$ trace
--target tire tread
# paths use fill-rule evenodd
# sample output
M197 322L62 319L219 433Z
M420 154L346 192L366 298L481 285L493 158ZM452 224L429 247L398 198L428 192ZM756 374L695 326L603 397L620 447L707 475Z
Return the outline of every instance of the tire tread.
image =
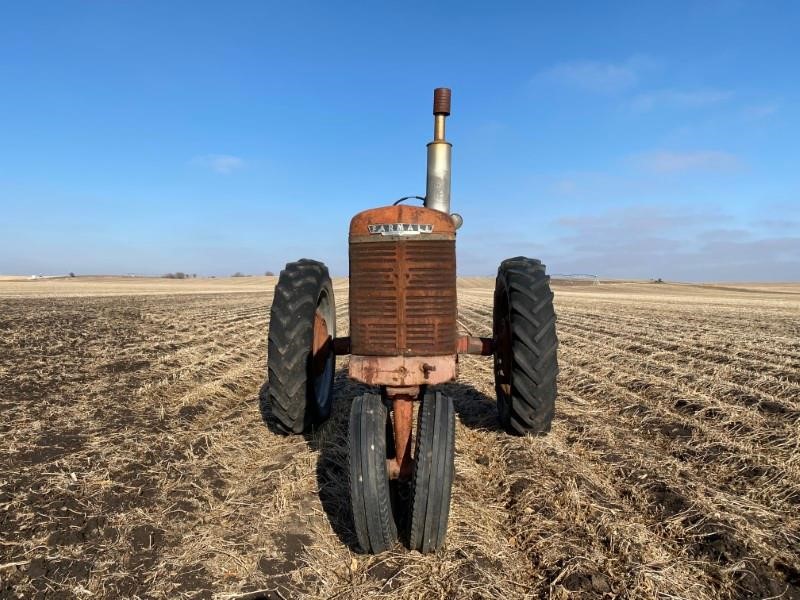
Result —
M397 542L397 529L392 508L388 475L386 467L386 426L388 414L379 394L365 394L354 399L351 408L349 426L349 482L354 525L360 548L365 552L377 554L391 548Z
M501 262L496 280L494 327L497 336L500 319L504 317L498 314L498 298L505 294L511 326L511 350L510 354L511 394L507 397L501 389L496 365L496 388L502 424L510 433L519 435L544 433L549 432L554 415L557 390L556 380L558 375L556 316L553 304L554 295L550 288L549 279L541 260L517 257Z
M327 418L328 414L319 414L313 395L313 389L308 371L313 333L314 316L320 291L327 286L331 302L334 302L331 280L327 268L323 263L306 258L288 264L281 272L276 286L270 313L267 366L268 388L268 399L276 428L284 434L299 434Z
M419 410L414 467L411 486L412 490L409 542L410 548L424 553L437 551L444 544L449 516L454 467L455 415L452 399L438 392L426 392Z

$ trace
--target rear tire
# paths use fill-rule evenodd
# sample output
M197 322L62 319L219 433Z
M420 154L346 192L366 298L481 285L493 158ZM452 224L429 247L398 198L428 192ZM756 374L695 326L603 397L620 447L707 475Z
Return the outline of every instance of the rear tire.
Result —
M330 277L324 264L313 260L303 259L286 265L276 286L270 316L268 339L268 399L276 428L283 433L300 433L328 418L331 410L335 364L332 341L336 333L335 301ZM314 355L315 329L326 341Z
M409 548L425 553L436 551L444 545L448 522L454 469L455 414L452 399L438 392L426 392L419 409L414 467L411 485L411 513L409 539Z
M349 426L349 468L351 503L355 529L360 548L366 553L378 554L393 547L397 540L397 529L393 513L392 500L386 463L387 457L387 434L388 412L379 394L365 394L354 399L351 408Z
M546 433L550 430L555 411L558 343L555 326L556 316L553 305L553 297L545 267L539 260L518 257L503 261L498 270L494 299L493 330L496 346L494 358L499 420L507 432L518 435Z

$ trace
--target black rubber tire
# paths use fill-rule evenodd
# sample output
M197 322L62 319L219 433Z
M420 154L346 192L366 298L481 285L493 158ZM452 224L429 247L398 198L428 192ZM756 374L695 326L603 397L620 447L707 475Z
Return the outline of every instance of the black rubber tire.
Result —
M398 537L392 503L392 497L386 464L387 456L387 432L388 412L379 394L365 394L355 398L351 407L349 425L349 479L353 520L359 545L363 552L377 554L394 547Z
M454 471L455 414L452 399L439 392L426 392L419 408L414 467L411 484L411 513L409 535L409 548L423 553L434 552L444 545L449 516L451 493Z
M553 304L553 297L545 267L539 260L521 257L504 260L498 270L494 299L493 331L497 346L494 357L495 379L499 418L502 426L510 433L518 435L547 433L550 429L555 412L558 367L557 356L558 341L555 326L556 316Z
M330 414L333 396L333 380L335 368L335 357L331 349L322 374L316 378L312 370L312 352L315 311L319 308L325 317L330 337L335 337L336 317L335 302L331 280L327 268L323 263L306 259L287 264L280 274L271 308L268 338L268 400L276 429L285 434L300 433L325 420Z

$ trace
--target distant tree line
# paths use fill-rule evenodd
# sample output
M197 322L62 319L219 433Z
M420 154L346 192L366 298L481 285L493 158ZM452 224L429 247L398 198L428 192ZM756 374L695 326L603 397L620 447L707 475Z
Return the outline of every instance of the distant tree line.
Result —
M173 273L167 273L163 275L162 274L162 278L173 279L181 279L196 278L198 274L190 274L183 272L178 271ZM231 275L231 277L237 277L235 278L244 277L248 277L252 276L238 271ZM265 276L273 276L276 274L269 270L264 273ZM215 278L215 276L211 276L211 278ZM69 274L73 277L75 275Z

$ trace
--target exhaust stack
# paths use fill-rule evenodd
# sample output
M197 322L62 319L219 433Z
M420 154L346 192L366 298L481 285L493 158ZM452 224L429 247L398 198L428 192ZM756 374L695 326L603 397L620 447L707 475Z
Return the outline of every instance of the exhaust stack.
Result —
M447 88L435 88L434 93L433 109L434 119L434 140L427 145L427 179L426 184L425 207L450 214L451 176L451 154L452 146L445 138L445 118L450 115L451 97L451 90Z

